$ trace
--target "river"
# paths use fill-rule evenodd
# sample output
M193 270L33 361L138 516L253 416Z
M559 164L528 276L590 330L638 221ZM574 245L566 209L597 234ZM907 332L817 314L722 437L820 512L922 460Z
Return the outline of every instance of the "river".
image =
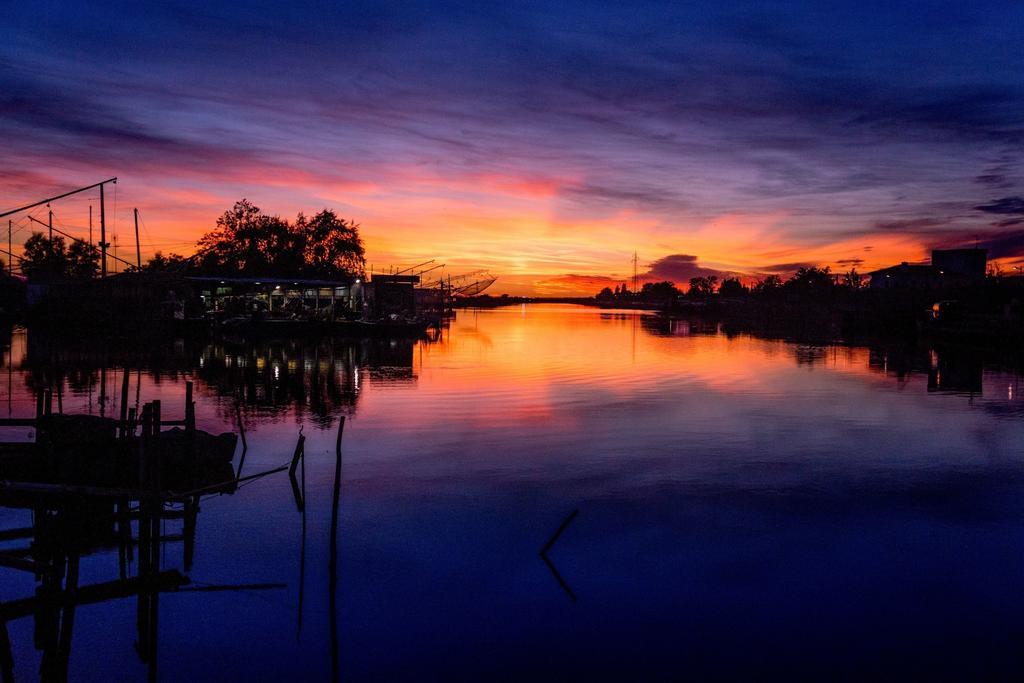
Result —
M462 311L438 339L428 341L288 342L195 345L181 341L147 349L57 347L15 330L0 375L0 413L32 417L39 386L53 386L62 411L118 415L126 365L130 407L159 398L166 420L182 416L185 381L195 382L198 428L213 432L237 431L237 400L247 440L243 476L288 463L301 429L305 442L303 514L285 472L252 480L233 494L205 498L198 515L189 589L160 594L155 671L162 680L387 680L854 678L975 678L1024 669L1024 405L1019 372L981 353L937 349L815 346L725 334L708 325L659 322L649 314L569 306L537 305ZM146 680L148 665L139 658L136 601L128 596L78 608L68 662L71 680ZM7 622L18 680L35 680L42 656L33 643L32 616ZM81 560L82 585L116 579L118 552L99 548ZM0 568L0 603L32 596L38 584L31 574ZM336 537L337 564L329 563L336 438L341 416L345 416ZM168 520L161 566L182 568L179 522ZM31 511L0 508L0 529L31 524ZM7 427L4 440L32 439L30 429ZM543 557L537 553L573 511L577 511Z

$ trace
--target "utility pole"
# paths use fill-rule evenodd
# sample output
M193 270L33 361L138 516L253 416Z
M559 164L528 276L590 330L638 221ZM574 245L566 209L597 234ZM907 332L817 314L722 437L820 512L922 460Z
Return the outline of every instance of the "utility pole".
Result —
M48 215L49 240L52 242L53 238L53 214L52 210L48 210Z
M101 236L100 240L101 256L101 277L106 279L107 271L107 267L106 250L107 248L105 227L105 214L104 187L101 183L99 187L100 205L100 220Z
M134 221L136 245L137 257L137 269L141 272L141 256L139 236L139 227L138 222L139 212L136 206L134 209Z
M89 209L89 244L92 245L93 241L93 208L90 202Z
M101 237L101 245L103 257L102 264L103 276L106 272L105 220L104 193L104 185L108 183L116 183L118 178L112 177L97 183L72 190L13 209L0 213L0 219L46 204L48 208L51 202L98 187L100 191ZM50 224L52 238L52 212ZM31 220L39 221L30 216Z
M12 229L13 223L12 219L9 219L8 240L9 273L11 275L13 275L13 259L12 236L13 232Z
M633 293L636 294L638 287L638 255L635 250L632 261L633 263L633 275L632 279Z

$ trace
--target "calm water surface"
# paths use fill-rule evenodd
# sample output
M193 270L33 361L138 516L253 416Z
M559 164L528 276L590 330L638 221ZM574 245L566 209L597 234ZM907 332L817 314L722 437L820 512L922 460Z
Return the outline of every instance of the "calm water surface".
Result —
M243 475L287 463L301 428L306 438L306 515L299 514L286 473L259 479L234 493L202 501L190 585L284 584L276 587L214 592L170 592L160 596L158 669L161 680L324 680L333 670L349 680L446 680L644 678L908 677L955 678L1020 675L1024 667L1024 412L1019 375L975 354L934 350L820 347L725 335L683 323L663 327L642 314L560 306L534 306L461 312L439 341L170 345L141 353L56 350L16 331L0 379L0 412L32 416L35 389L56 376L64 410L118 415L124 364L131 364L129 402L162 399L165 417L180 417L185 379L196 381L199 428L236 432L234 402L240 398L248 443ZM70 661L71 680L145 680L148 670L136 654L136 600L128 598L84 606L76 613ZM8 623L18 680L34 680L40 666L31 616ZM346 415L338 525L338 562L333 607L328 555L338 416ZM117 577L117 552L83 557L81 584L109 581ZM0 569L0 602L32 596L37 586L31 574ZM580 510L543 562L537 552L570 512ZM30 512L0 508L0 529L28 524ZM182 546L168 541L162 554L163 568L182 568ZM27 439L26 429L7 428L5 439Z

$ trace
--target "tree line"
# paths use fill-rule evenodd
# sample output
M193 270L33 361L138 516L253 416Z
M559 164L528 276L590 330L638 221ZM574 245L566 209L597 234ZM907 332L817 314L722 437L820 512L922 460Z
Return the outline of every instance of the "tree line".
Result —
M334 279L363 276L365 269L365 250L358 224L340 217L333 210L325 209L309 217L300 212L293 221L265 213L246 199L242 199L218 218L214 228L200 237L192 257L158 252L141 267L142 272L172 272L205 275L266 277L277 276ZM49 237L41 232L35 232L26 240L21 262L22 273L33 280L85 280L95 278L99 272L101 255L98 247L83 240L74 239L69 246L62 236ZM128 271L139 271L134 266Z
M809 266L800 268L789 279L783 280L779 275L769 275L749 286L745 285L739 278L726 277L719 283L718 277L713 275L690 278L686 292L671 281L647 282L636 292L628 289L625 284L604 288L595 296L596 300L606 302L623 302L636 301L648 303L666 303L684 298L695 299L705 299L714 295L723 298L739 298L748 296L769 297L786 293L802 296L817 297L826 296L838 289L859 290L867 286L867 280L854 269L841 275L832 272L830 267Z

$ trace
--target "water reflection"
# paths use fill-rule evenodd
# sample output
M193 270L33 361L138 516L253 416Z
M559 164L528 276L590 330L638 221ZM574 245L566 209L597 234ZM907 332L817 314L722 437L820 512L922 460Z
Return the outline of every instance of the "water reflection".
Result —
M7 365L9 413L33 415L36 389L51 390L54 408L119 418L123 407L162 398L167 420L181 418L186 379L195 382L198 422L210 432L247 430L250 446L241 476L289 463L301 429L305 452L290 480L284 471L236 494L201 501L192 570L171 540L161 554L161 571L178 570L192 582L159 597L159 673L168 679L519 679L654 678L665 671L700 679L829 678L842 661L850 677L985 677L981 661L1000 671L1024 670L1017 645L1024 573L1024 410L1016 361L961 349L937 347L810 345L732 334L696 322L665 329L642 313L529 305L494 311L460 311L448 335L429 344L295 341L172 345L131 354L117 349L24 355L17 333ZM69 667L76 679L140 678L136 594L128 613L123 600L97 603L74 618L76 648ZM120 580L115 521L104 552L80 566L82 586ZM28 617L9 621L14 661L25 672L38 666ZM34 596L41 584L32 573L3 569L0 600L13 602ZM287 583L276 590L212 592L190 601L181 588ZM334 467L337 415L348 415L344 469ZM581 511L541 559L537 550L573 509ZM31 528L34 520L0 509L0 527ZM164 519L162 536L186 536L182 520Z
M202 391L241 404L243 410L264 418L293 411L312 416L318 425L329 429L340 414L354 414L365 381L413 386L418 378L414 369L414 350L419 342L408 338L394 339L305 339L201 342L179 339L137 350L128 345L109 346L92 342L75 345L22 332L15 333L6 356L8 370L18 370L27 392L33 396L49 389L61 403L66 393L88 398L87 412L103 415L120 404L117 393L124 382L130 383L129 398L134 398L137 411L143 378L155 384L196 378ZM230 415L230 408L223 407L225 417Z

